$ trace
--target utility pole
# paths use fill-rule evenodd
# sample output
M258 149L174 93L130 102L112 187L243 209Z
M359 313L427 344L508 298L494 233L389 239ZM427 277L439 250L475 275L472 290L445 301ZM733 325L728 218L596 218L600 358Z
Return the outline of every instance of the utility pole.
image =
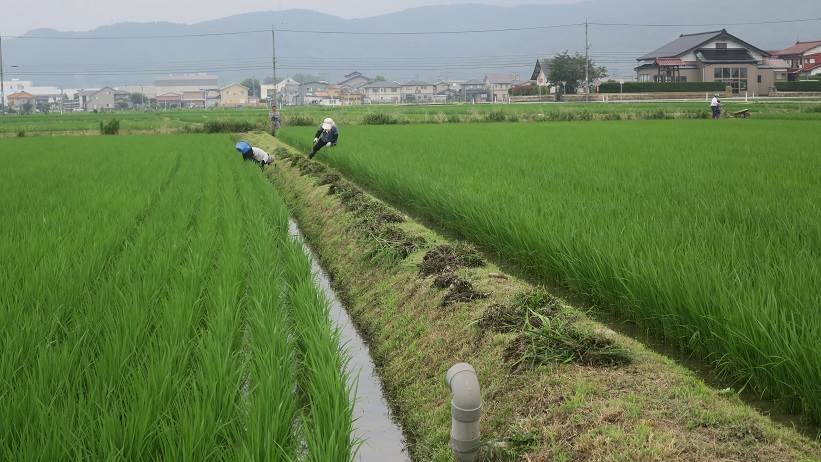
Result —
M272 25L271 33L272 43L272 69L273 91L272 101L271 103L272 109L274 106L278 106L278 93L277 89L276 68L276 52L275 31Z
M2 37L0 34L0 115L5 114L5 102L4 79L3 59L2 46Z
M587 18L585 21L585 93L585 97L586 101L589 101L590 88L589 83L589 51L590 47L589 36L589 24Z

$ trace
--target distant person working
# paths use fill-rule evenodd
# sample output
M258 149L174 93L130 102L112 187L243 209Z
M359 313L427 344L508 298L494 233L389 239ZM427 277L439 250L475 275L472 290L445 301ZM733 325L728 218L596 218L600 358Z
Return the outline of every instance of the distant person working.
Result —
M313 141L314 143L312 150L308 157L312 159L321 148L326 147L334 146L337 144L339 133L338 129L334 121L330 118L326 118L321 125L316 133Z
M281 117L277 107L273 106L269 114L269 118L271 123L271 133L275 138L277 130L281 127Z
M274 157L258 147L252 147L247 141L241 141L236 144L235 148L242 156L244 160L257 162L260 168L272 163L274 159Z
M715 120L720 118L721 114L721 102L719 98L719 94L715 94L711 101L712 117Z

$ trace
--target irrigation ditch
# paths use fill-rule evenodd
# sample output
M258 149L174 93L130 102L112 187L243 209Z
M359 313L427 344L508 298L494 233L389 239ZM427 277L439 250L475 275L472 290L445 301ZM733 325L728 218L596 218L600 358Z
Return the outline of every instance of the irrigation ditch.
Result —
M376 371L367 346L356 330L353 323L333 289L327 274L322 267L308 244L304 240L297 224L294 220L289 220L289 235L294 239L301 242L303 250L310 262L315 284L319 287L329 303L331 320L340 333L340 340L349 357L346 367L354 395L355 438L360 442L355 460L363 462L377 462L387 460L401 462L409 460L401 429L394 419L383 393L381 383Z
M265 172L283 197L331 284L368 347L390 408L403 430L411 460L452 460L449 444L450 414L448 391L442 382L445 371L456 362L468 362L474 366L482 386L482 460L612 460L614 455L627 460L812 460L821 458L821 445L786 426L775 422L743 402L739 395L708 386L695 372L596 321L572 303L503 270L470 245L440 236L374 197L323 164L315 162L264 133L244 134L251 142L277 154L277 160Z

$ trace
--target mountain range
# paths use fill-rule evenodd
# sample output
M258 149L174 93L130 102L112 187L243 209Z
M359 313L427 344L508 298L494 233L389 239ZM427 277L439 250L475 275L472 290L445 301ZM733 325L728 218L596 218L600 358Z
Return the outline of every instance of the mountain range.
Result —
M701 0L679 1L644 0L617 2L610 0L591 0L572 4L501 6L466 4L421 7L363 19L346 19L310 10L273 11L242 14L194 24L157 23L119 23L84 32L65 32L49 29L32 30L20 37L2 40L7 79L33 80L36 84L78 88L107 85L150 84L156 76L189 72L206 72L218 75L223 83L254 77L262 79L271 75L272 37L268 30L276 28L277 76L308 72L333 82L354 69L369 75L382 75L391 80L459 78L480 78L489 73L517 73L528 79L537 57L550 56L560 51L583 52L585 43L585 21L589 21L590 54L597 63L607 67L613 77L630 77L637 57L685 33L724 29L765 50L783 49L798 40L821 39L821 20L761 25L732 25L750 22L821 18L821 1L794 1L783 4L769 0ZM488 29L526 29L484 33L427 34L423 32L482 30ZM381 32L421 32L407 35L374 35ZM316 32L357 32L353 34L323 33ZM163 38L134 38L159 35Z

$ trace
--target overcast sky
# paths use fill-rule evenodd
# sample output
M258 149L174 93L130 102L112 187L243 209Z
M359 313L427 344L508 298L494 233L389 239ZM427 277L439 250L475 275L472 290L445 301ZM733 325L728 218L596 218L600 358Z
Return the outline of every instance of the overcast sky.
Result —
M83 31L118 22L133 21L139 22L156 21L168 21L188 24L248 12L301 8L316 10L343 17L367 17L423 5L467 3L467 1L451 2L444 0L387 0L380 2L372 0L315 0L308 2L301 0L107 0L0 0L0 35L17 35L36 28L49 28L71 31ZM485 3L503 5L542 3L572 3L580 0L475 0L470 3Z

